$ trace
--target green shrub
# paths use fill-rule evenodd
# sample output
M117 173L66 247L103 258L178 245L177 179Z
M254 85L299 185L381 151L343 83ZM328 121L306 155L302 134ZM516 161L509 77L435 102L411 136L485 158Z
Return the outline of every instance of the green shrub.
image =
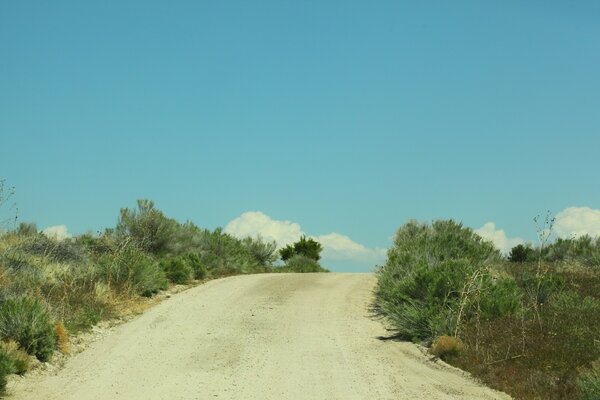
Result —
M16 231L17 235L24 236L30 236L38 234L39 231L37 227L37 224L34 223L20 222L18 227Z
M563 278L556 274L550 273L539 276L532 270L523 269L515 275L519 285L527 297L529 303L541 304L545 304L550 301L551 297L559 293L565 287L565 282Z
M108 254L100 257L98 261L97 268L98 275L100 280L107 283L113 289L120 292L129 292L149 296L161 290L166 289L166 278L165 273L157 263L150 257L139 249L129 246L117 255Z
M522 297L522 293L515 280L510 277L506 277L493 279L486 275L484 278L483 287L484 292L481 293L478 306L480 310L482 319L492 319L508 315L514 315L520 310Z
M21 375L28 371L30 368L30 362L29 355L19 347L18 343L13 341L7 342L2 341L0 344L0 352L6 352L12 360L14 369L14 373Z
M183 284L187 283L191 280L194 273L192 267L185 257L176 257L175 258L171 258L161 261L161 266L165 273L169 281L178 284Z
M84 247L79 245L72 239L58 240L54 238L50 238L43 234L27 235L18 248L21 252L33 255L42 256L50 261L57 262L84 262L87 257L87 253Z
M219 227L213 231L205 230L198 232L196 239L196 253L199 254L203 263L212 276L224 276L234 274L244 273L265 272L267 269L254 258L240 240L222 232Z
M489 263L500 259L500 254L490 242L485 241L471 230L451 220L446 221L436 221L431 225L410 221L397 231L394 241L394 245L388 252L388 258L385 265L378 270L378 283L376 295L376 309L391 320L400 337L417 341L431 341L434 337L454 334L461 310L460 319L467 319L474 316L492 317L505 312L513 312L519 303L518 291L514 282L505 282L501 279L491 279L486 272L486 267ZM493 296L505 296L495 300Z
M581 373L577 381L577 386L582 400L596 400L600 399L600 360L596 360L598 361L593 362L590 368Z
M556 261L577 262L587 266L600 266L600 237L595 238L595 239L587 235L584 235L577 238L564 239L560 238L548 246L547 250L544 258L548 261Z
M163 270L158 263L148 258L146 258L137 265L133 272L132 281L136 293L143 296L149 297L161 290L165 290L167 287L167 278Z
M512 262L516 262L518 263L536 261L538 254L529 244L527 245L520 244L512 248L508 256L508 260Z
M149 200L137 200L137 210L133 210L125 208L121 210L120 218L115 231L117 237L122 241L131 240L140 248L153 254L159 255L167 253L171 245L174 241L174 237L178 224L175 220L168 218L159 210L154 207L154 203Z
M310 273L321 272L329 272L328 270L320 266L318 262L312 258L299 254L294 256L287 260L284 267L280 269L280 272Z
M0 338L3 340L14 340L28 353L34 355L41 361L47 361L53 353L56 346L56 338L49 314L47 310L39 300L25 297L15 298L5 300L0 306Z
M265 242L260 236L255 238L249 237L244 238L241 242L251 257L260 265L269 269L277 259L278 255L276 251L276 242Z
M317 262L320 258L320 254L323 249L322 245L314 239L302 236L299 241L295 242L294 244L290 244L280 250L280 255L282 260L285 261L295 256L300 255L313 260Z
M15 368L14 362L12 358L8 352L2 348L0 348L0 395L4 394L7 383L7 375L14 373L16 369Z
M194 278L200 280L206 278L207 274L207 270L199 255L194 253L189 253L186 257L187 262L192 267L193 273Z

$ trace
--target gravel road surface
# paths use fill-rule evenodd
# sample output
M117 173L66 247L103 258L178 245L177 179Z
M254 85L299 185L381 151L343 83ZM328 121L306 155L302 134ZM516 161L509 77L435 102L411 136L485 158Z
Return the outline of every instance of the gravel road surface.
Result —
M226 399L247 400L324 399L412 399L510 399L507 395L485 388L461 372L440 362L431 361L414 344L378 339L388 334L381 322L370 316L369 308L376 279L372 274L331 274L267 274L231 277L212 281L173 296L131 321L120 326L107 336L91 344L89 348L71 358L61 370L21 380L10 387L11 399L79 400Z

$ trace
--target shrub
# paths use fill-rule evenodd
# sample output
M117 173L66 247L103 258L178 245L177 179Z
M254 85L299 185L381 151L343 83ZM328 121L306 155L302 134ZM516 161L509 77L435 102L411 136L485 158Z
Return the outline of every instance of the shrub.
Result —
M505 277L493 279L486 275L484 278L484 284L482 289L486 291L480 295L478 307L480 307L481 317L485 319L491 319L509 315L515 315L519 310L521 306L522 294L521 290L514 279L510 277Z
M307 239L304 235L299 240L293 244L288 245L284 248L280 250L281 260L286 261L297 255L301 255L317 262L320 258L320 254L323 249L322 245L318 242L311 238Z
M146 296L150 296L160 290L166 289L166 280L165 273L153 259L140 250L133 246L129 246L116 255L108 254L99 258L97 268L98 278L106 283L112 288L120 292L130 292Z
M41 361L47 361L53 353L56 343L56 338L47 309L43 306L39 300L25 297L15 298L5 300L0 306L0 338L3 340L15 340L28 353L34 355Z
M538 277L532 270L523 269L517 273L517 278L519 281L519 285L527 296L529 303L534 303L539 305L548 303L550 301L551 297L559 293L565 287L565 282L563 278L558 275L551 273L545 274Z
M520 244L512 248L508 256L508 261L520 263L530 261L534 261L537 257L536 251L529 245Z
M445 360L449 357L453 356L457 356L463 349L463 343L459 338L451 336L440 336L434 340L430 349L430 353Z
M192 267L189 263L186 258L182 257L174 257L176 258L171 258L161 261L161 266L165 273L169 281L178 284L183 284L188 283L191 279L194 273Z
M0 394L4 394L7 383L7 375L11 374L15 372L15 366L13 360L7 351L0 347Z
M600 399L600 359L592 363L591 367L581 373L577 380L577 387L582 400L596 400Z
M158 263L148 258L146 258L137 265L133 272L132 281L133 286L136 293L145 297L149 297L155 294L159 291L167 289L167 278L163 270Z
M87 256L85 249L81 246L71 239L57 240L58 239L48 237L43 234L39 233L33 235L25 236L25 238L18 248L21 252L33 255L42 256L50 261L59 262L84 262Z
M321 267L319 263L315 260L309 257L302 255L298 254L287 260L281 272L311 273L320 272L328 272L328 270Z
M397 231L394 241L394 245L388 252L388 258L385 265L379 269L376 297L376 310L390 318L400 337L417 341L429 341L437 336L454 334L459 319L468 318L475 315L477 310L482 307L489 316L499 313L513 311L517 304L519 297L514 295L516 290L513 284L497 281L488 277L485 269L489 262L500 259L500 254L491 243L485 241L471 230L451 220L447 221L436 221L431 225L410 221ZM492 299L491 295L507 295L508 299Z
M214 276L221 276L242 273L263 272L266 270L249 252L240 240L222 232L219 227L213 231L205 230L198 232L197 236L196 253L200 255L201 260L209 272Z
M571 262L575 261L587 266L600 266L600 237L594 239L587 235L584 235L577 238L564 239L560 238L548 246L547 251L544 258L549 261L564 261Z
M194 253L189 253L186 257L187 262L192 267L193 273L194 278L200 280L206 278L207 274L207 270L199 255Z
M247 237L242 240L242 244L245 248L251 257L260 265L264 267L270 268L277 259L278 255L276 251L276 242L264 242L262 238L259 236L255 238Z
M13 341L7 342L0 342L0 352L6 352L12 360L13 365L14 369L14 373L21 375L28 371L30 368L30 360L29 356L26 352L21 349L17 343Z
M34 223L20 222L18 227L16 231L17 235L25 236L29 236L36 235L39 231L37 227L37 224Z
M154 207L154 203L149 200L137 200L137 210L133 210L125 208L121 209L120 218L115 231L118 238L123 241L130 239L140 248L154 254L162 254L167 253L172 242L178 225L176 221L168 218L159 210Z

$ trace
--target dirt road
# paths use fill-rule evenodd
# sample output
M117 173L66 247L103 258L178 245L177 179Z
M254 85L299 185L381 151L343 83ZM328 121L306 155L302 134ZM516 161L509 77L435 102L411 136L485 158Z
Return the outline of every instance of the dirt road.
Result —
M239 276L212 281L174 296L134 320L119 327L110 335L92 344L88 349L69 360L66 366L55 374L26 379L10 387L12 399L81 400L223 399L256 400L311 399L509 399L506 395L484 388L453 368L430 361L412 344L377 339L386 333L380 321L370 318L368 308L376 278L369 274L332 274L278 274Z

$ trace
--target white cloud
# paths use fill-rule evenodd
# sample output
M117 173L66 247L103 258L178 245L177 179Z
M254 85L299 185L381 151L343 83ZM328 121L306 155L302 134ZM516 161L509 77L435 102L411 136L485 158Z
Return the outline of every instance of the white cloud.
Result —
M554 231L558 237L565 238L583 236L581 235L600 236L600 210L587 207L569 207L558 213L555 218Z
M279 247L283 247L298 240L303 234L299 224L288 221L281 221L273 219L259 211L252 211L244 213L227 224L223 232L239 238L260 236L267 241L275 241Z
M491 222L487 222L480 229L475 229L475 233L476 233L483 238L492 242L504 254L508 254L512 248L517 245L526 242L522 239L517 237L515 238L508 238L504 230L500 229L497 229L495 223Z
M46 228L42 230L42 233L48 237L51 238L61 241L65 239L70 238L71 236L68 232L66 225L57 225L55 226L51 226Z
M323 254L323 259L342 260L358 260L371 262L379 264L383 263L386 257L387 250L382 248L368 248L363 245L353 241L352 239L344 235L336 233L330 233L330 234L318 236L315 239L321 243L324 247Z
M298 240L304 233L297 222L275 220L260 211L251 211L244 213L227 224L224 232L240 238L249 236L254 237L260 235L263 239L277 242L278 249ZM385 259L387 249L377 248L368 248L354 241L347 236L337 233L331 233L312 237L322 244L324 249L322 255L324 260L350 260L373 263L382 263Z

